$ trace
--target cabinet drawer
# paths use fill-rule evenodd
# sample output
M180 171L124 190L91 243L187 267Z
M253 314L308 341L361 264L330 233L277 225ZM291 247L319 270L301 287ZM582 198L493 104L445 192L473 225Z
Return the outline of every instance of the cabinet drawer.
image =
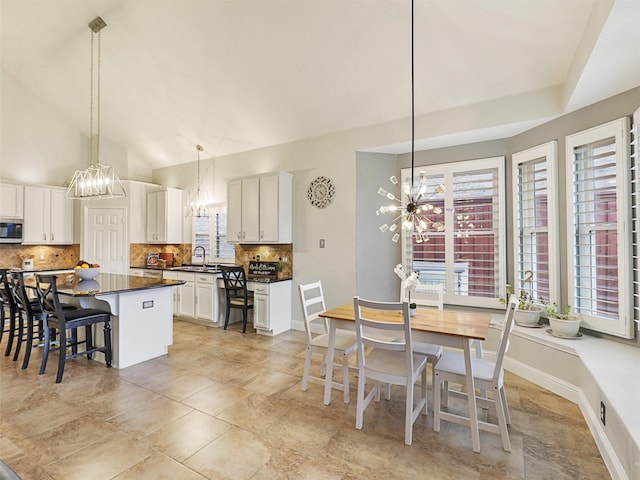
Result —
M195 282L196 275L195 273L183 272L179 272L181 271L177 272L177 278L178 280L182 280L188 282Z
M214 284L216 279L215 275L209 274L196 274L196 280L198 283L209 284Z
M266 284L258 283L256 282L252 284L254 288L250 288L256 293L259 294L268 295L269 293L269 286Z
M165 279L178 280L178 277L177 272L169 271L164 271L163 274L163 278Z

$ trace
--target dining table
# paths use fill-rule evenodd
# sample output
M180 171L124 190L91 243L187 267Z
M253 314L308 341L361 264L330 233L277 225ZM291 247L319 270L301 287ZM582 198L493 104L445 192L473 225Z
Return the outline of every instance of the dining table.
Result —
M491 319L491 314L471 311L443 310L419 307L410 319L413 339L417 341L441 345L445 347L463 349L466 371L466 388L470 393L468 398L469 416L472 438L473 452L480 452L480 445L474 380L472 364L471 342L486 339ZM320 317L326 318L329 322L329 337L326 362L326 370L324 400L325 406L331 403L335 341L336 329L355 330L355 312L353 303L348 303L321 313ZM363 308L363 313L367 313L367 317L376 320L403 322L402 312L396 311L374 311Z

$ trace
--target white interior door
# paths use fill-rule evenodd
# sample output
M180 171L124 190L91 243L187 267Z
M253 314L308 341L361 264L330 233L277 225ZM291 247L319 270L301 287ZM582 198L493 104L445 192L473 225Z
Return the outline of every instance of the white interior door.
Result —
M85 207L84 238L81 255L83 259L92 263L98 263L104 273L113 273L126 274L128 270L128 249L126 243L126 208L107 208Z

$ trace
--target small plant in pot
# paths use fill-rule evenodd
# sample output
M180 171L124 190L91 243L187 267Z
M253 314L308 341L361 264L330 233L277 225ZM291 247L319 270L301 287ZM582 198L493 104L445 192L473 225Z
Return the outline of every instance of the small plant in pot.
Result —
M518 298L518 307L514 314L514 320L518 325L528 327L537 327L539 323L539 319L544 308L541 304L537 303L531 294L522 289L521 289ZM508 299L511 293L510 286L507 286L507 297ZM506 304L507 300L504 298L500 298L500 302Z
M563 337L577 337L581 321L580 316L576 313L571 311L571 305L561 310L555 302L551 304L547 303L544 304L544 309L550 323L552 334Z

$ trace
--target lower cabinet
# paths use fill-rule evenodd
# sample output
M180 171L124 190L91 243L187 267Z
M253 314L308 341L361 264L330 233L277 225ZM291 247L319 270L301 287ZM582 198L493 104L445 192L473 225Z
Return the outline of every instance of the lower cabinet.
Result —
M249 281L247 285L249 290L254 292L254 309L249 311L249 316L253 315L253 326L259 334L268 335L276 335L289 330L291 326L291 296L292 280L287 280L270 283L255 282ZM220 324L224 325L225 309L225 298L224 283L221 279L217 279L220 295ZM234 317L234 309L231 310L230 322L241 319L241 311L237 310L238 314Z
M163 278L168 279L181 280L186 283L174 287L173 299L174 303L174 314L188 320L207 325L212 325L217 316L218 306L215 284L215 274L198 274L189 272L173 271L166 271L165 269Z

